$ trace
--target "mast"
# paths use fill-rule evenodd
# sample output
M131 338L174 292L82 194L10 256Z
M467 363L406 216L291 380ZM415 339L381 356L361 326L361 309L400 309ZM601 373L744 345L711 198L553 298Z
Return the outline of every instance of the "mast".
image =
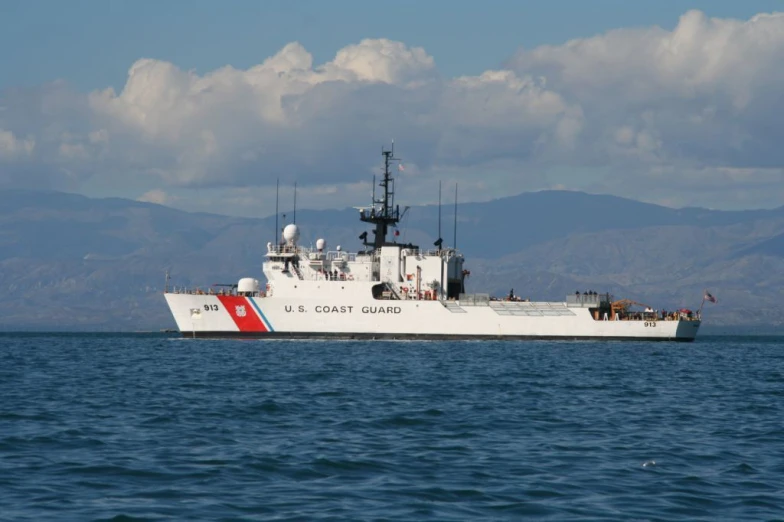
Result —
M453 247L456 255L457 249L456 241L457 233L457 215L458 193L458 185L456 181L455 188L454 216ZM455 261L455 273L454 277L456 278L458 277L457 270L457 264Z
M397 224L400 219L399 207L394 205L394 180L392 176L390 167L392 162L399 161L399 159L394 157L394 141L391 149L387 150L382 147L382 154L384 158L384 166L383 177L378 186L383 188L383 195L378 199L375 198L375 181L374 186L373 204L371 210L363 210L360 216L360 220L367 223L371 223L375 225L375 236L372 242L364 241L365 246L372 246L376 250L387 243L386 239L389 231L389 227Z
M458 185L456 182L455 189L454 215L453 249L456 249L457 225L457 214L458 192Z
M280 233L278 220L279 214L279 178L277 178L276 183L276 201L275 224L275 242L276 248L280 245L280 241L281 233Z
M443 301L444 273L444 265L445 257L442 248L443 240L441 234L441 221L442 199L442 183L439 179L438 213L438 238L434 244L438 248L438 252L440 259L440 277L439 298Z
M439 179L439 186L438 209L438 232L437 237L439 242L438 247L440 251L442 238L441 231L442 233L441 220L441 215L442 187L442 183Z
M296 211L297 191L297 182L295 182L294 185L294 192L293 213L293 223L296 224Z

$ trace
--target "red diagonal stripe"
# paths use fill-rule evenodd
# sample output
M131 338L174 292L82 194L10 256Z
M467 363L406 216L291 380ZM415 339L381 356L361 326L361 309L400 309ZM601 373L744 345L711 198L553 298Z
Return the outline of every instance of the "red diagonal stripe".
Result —
M266 332L268 331L251 304L247 302L246 297L236 296L218 296L218 298L234 321L241 332Z

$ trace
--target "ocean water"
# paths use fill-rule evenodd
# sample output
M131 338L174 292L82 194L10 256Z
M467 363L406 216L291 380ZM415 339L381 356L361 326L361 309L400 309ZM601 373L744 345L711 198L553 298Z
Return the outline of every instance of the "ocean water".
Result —
M702 337L692 344L632 342L358 342L195 340L155 335L7 334L0 336L0 521L64 520L581 520L784 520L784 337Z

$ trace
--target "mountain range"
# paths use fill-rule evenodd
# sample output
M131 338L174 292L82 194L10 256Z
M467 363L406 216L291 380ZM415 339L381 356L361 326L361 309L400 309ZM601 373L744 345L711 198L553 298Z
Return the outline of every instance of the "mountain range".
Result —
M662 309L698 308L707 288L720 302L705 304L706 329L743 328L768 331L784 326L784 306L780 298L784 275L784 207L770 210L721 211L698 208L675 209L617 197L566 191L544 191L517 195L487 202L459 204L456 219L452 206L431 206L410 207L400 225L397 240L429 248L441 233L445 246L456 245L467 257L467 291L506 295L509 291L534 300L562 300L566 294L588 290L605 291ZM55 191L1 190L0 199L0 330L137 331L175 327L161 295L168 270L172 285L205 288L216 283L233 283L245 275L262 279L261 266L267 242L275 240L275 216L257 219L180 211L160 205L116 198L97 199ZM302 245L314 244L317 238L326 238L330 249L340 244L345 251L361 248L358 236L364 229L355 209L336 210L296 210Z

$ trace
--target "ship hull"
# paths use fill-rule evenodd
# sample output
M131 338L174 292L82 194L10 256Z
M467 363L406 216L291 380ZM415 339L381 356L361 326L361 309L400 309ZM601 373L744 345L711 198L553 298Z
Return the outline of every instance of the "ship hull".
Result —
M492 302L479 306L450 302L410 300L384 301L352 297L338 298L324 294L316 294L310 299L205 295L166 293L166 298L179 330L184 337L207 338L285 339L370 339L425 340L582 340L693 341L701 323L697 320L597 320L588 308L569 308L566 303L526 303Z
M483 341L506 340L528 341L537 340L572 341L589 341L593 340L614 341L654 341L677 342L692 342L695 338L681 337L618 337L602 335L592 336L577 336L561 335L557 336L537 335L495 335L449 334L412 334L390 333L341 333L319 332L241 332L207 331L191 332L183 331L182 336L187 338L216 339L257 339L280 340L306 340L311 339L334 340L410 340L433 341Z

